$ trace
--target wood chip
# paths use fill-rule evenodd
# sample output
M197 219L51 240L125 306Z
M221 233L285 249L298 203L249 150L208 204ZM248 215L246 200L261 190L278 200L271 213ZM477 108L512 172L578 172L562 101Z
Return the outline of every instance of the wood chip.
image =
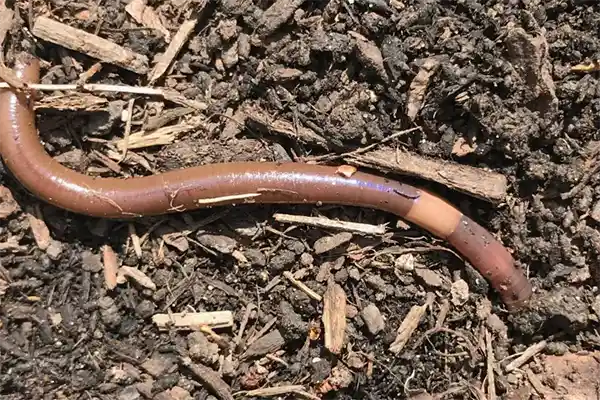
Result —
M110 290L114 289L118 284L117 280L118 270L118 262L116 254L112 248L108 244L103 247L103 267L105 283L106 287Z
M378 149L365 154L351 154L344 158L346 162L358 166L383 170L389 172L412 176L436 182L458 191L489 202L496 203L504 201L507 195L508 181L504 175L482 169L443 160L429 158L407 152L388 149Z
M153 8L147 5L147 0L133 0L125 7L125 11L139 24L145 27L159 31L164 35L165 42L169 43L171 39L169 30L165 28L160 19L160 17Z
M413 306L401 324L397 331L397 336L393 343L390 346L390 351L397 354L401 352L418 326L423 316L427 310L433 303L435 297L432 293L428 293L426 301L423 305L417 306Z
M108 40L92 34L80 29L77 29L44 16L39 16L35 21L32 31L33 35L39 38L60 46L85 54L91 57L107 63L115 65L138 74L146 74L148 71L148 61L147 57L120 46Z
M215 311L213 312L195 312L160 314L155 314L152 318L153 323L156 324L159 330L170 330L168 329L185 330L196 329L200 326L206 326L215 329L228 328L233 326L233 313L230 311Z
M187 21L186 21L179 27L178 31L169 45L165 52L157 57L157 63L149 74L149 80L151 85L165 73L173 61L185 44L196 26L198 19L192 19Z
M50 232L44 220L39 206L37 204L36 206L27 208L27 215L33 235L37 245L41 250L45 250L50 246L51 240Z
M152 290L156 290L156 286L152 280L144 273L140 270L136 268L128 266L122 266L117 273L123 276L132 279L142 286Z
M11 191L6 187L0 184L0 219L4 219L8 217L14 213L20 210L20 206L19 205L14 198Z
M343 347L345 339L346 322L346 295L342 287L330 279L328 283L327 289L323 297L323 312L322 319L324 327L324 343L326 348L334 354L339 354Z
M184 366L189 369L195 379L199 381L205 388L220 400L232 400L234 399L229 385L219 377L218 373L211 369L203 365L193 363L189 357L180 357L179 362Z

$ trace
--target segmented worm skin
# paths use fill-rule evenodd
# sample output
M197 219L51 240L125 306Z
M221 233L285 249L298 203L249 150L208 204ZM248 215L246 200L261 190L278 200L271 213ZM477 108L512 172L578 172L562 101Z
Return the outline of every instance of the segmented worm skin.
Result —
M248 203L333 204L368 207L395 214L446 240L489 280L509 309L518 309L528 302L532 292L530 283L521 270L517 268L508 250L485 229L442 199L421 189L399 182L347 168L296 163L249 162L213 164L171 171L149 176L130 178L97 178L76 172L55 161L45 150L40 142L35 122L34 101L30 94L3 88L0 92L0 153L5 164L19 182L34 195L52 205L73 212L96 217L123 219L180 212L208 207ZM39 60L23 53L15 64L15 72L24 82L35 83L39 81Z

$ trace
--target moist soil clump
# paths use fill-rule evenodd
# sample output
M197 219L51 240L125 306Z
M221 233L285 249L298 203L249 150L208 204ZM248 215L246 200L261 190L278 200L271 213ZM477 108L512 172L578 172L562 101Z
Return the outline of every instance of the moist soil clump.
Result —
M487 229L509 249L535 289L527 308L510 313L485 278L446 243L424 230L388 213L351 206L242 204L131 220L107 220L75 214L49 205L26 191L3 164L0 178L0 399L258 399L271 397L317 399L531 399L576 393L591 395L600 360L600 175L600 79L600 40L597 35L600 6L592 2L557 0L543 1L326 0L190 0L86 2L0 0L0 33L4 63L8 68L22 51L41 59L41 84L78 84L77 89L38 90L35 105L40 138L46 150L62 164L85 175L128 178L199 165L239 161L314 162L345 166L341 174L357 168L423 187L444 198ZM68 26L95 35L83 43L67 36ZM64 25L51 37L40 28L44 18ZM85 84L122 85L117 91L83 90ZM119 62L117 47L133 57L128 63ZM11 70L1 68L0 79L10 82ZM163 88L163 96L150 93L152 88Z

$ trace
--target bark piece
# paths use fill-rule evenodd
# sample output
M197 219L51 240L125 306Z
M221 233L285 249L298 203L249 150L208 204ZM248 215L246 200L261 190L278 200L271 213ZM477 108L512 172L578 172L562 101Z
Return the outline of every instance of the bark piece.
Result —
M355 155L348 155L345 161L351 164L363 167L379 169L400 174L418 177L442 184L452 189L492 203L498 203L505 200L508 185L506 177L497 173L473 167L442 160L437 160L420 156L406 152L387 149L373 150L367 154Z
M63 47L80 52L98 60L115 65L138 74L146 74L148 70L148 60L146 56L137 53L133 51L118 45L108 40L92 34L80 29L74 28L44 16L40 16L35 21L32 31L33 35L39 38Z

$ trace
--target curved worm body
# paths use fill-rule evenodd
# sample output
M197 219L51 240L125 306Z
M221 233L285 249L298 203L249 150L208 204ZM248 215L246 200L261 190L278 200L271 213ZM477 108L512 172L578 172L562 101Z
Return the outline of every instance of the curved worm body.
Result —
M510 310L525 305L531 295L532 289L527 277L515 266L511 254L485 229L445 201L421 189L385 178L356 171L351 168L289 163L265 163L253 162L217 164L177 170L150 176L130 178L97 178L81 174L63 166L48 155L39 140L31 98L26 94L7 89L0 91L0 152L5 164L24 187L37 197L53 205L76 213L105 218L126 218L164 214L215 206L246 203L324 203L365 207L389 212L404 218L447 241L489 280ZM24 82L33 83L39 80L39 62L30 56L22 56L15 66L15 72Z

